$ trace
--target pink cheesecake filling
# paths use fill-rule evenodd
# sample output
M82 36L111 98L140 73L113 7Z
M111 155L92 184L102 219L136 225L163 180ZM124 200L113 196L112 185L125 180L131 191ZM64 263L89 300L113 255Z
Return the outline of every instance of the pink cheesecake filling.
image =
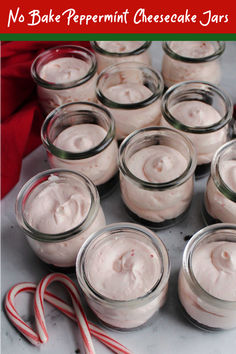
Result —
M86 77L90 69L90 64L77 58L71 57L64 57L62 58L58 58L47 63L42 67L39 76L48 83L48 88L40 86L37 87L40 102L46 114L58 106L67 103L78 101L95 101L95 88L97 75L95 75L88 80L70 88L70 83L73 83L78 80L78 81ZM62 89L50 89L50 84L64 84L68 86L68 88Z
M114 176L118 169L117 162L118 148L117 143L114 139L106 148L99 153L94 155L94 156L83 159L70 160L68 159L61 159L50 154L49 157L50 163L53 167L62 168L68 168L84 174L92 180L96 185L100 185L108 181ZM80 124L69 127L62 131L53 142L54 145L62 150L75 153L79 153L91 150L97 146L103 141L107 134L107 132L103 127L93 124L85 123L87 124Z
M183 269L179 273L179 297L183 306L189 315L200 324L207 326L211 328L228 329L236 327L236 315L235 306L225 306L225 301L236 302L236 246L235 242L225 241L213 241L215 242L206 243L197 247L192 256L192 271L200 287L213 298L209 299L200 294L190 285L185 276Z
M170 112L173 117L180 122L189 127L205 127L210 126L219 122L222 118L218 112L212 106L200 101L196 101L183 101L176 104L170 108ZM183 132L192 142L196 148L197 156L197 161L198 165L207 163L211 162L213 156L216 150L227 141L227 125L221 129L210 133L200 134ZM170 124L162 117L161 121L161 125L170 127Z
M91 66L86 62L77 58L71 57L64 57L62 58L58 58L49 62L43 66L39 74L41 78L48 82L55 83L68 83L83 78L88 72Z
M198 283L202 289L213 297L212 299L207 299L191 287L186 279L182 268L179 277L179 297L183 306L189 315L200 324L207 326L211 328L228 329L236 327L236 315L235 306L226 306L225 301L236 302L236 246L235 242L225 241L215 241L201 245L194 251L192 258L192 271Z
M229 160L227 161L222 161L220 165L220 173L221 177L226 185L234 192L236 193L236 160Z
M85 252L84 263L79 266L80 272L82 269L85 284L90 290L85 292L86 299L90 307L103 322L115 328L124 329L136 328L142 325L150 319L160 308L165 302L168 285L168 278L163 285L162 281L166 270L164 269L163 256L153 242L145 237L140 237L140 233L130 232L128 230L110 234L106 232L100 240L90 246Z
M204 58L208 56L213 55L215 51L214 45L212 43L203 41L172 41L170 45L171 50L180 56L194 59L199 58L203 58L203 62L197 63L192 63L186 62L179 60L174 59L170 57L166 54L164 54L162 64L162 73L166 86L169 87L179 82L191 80L195 80L206 81L210 82L214 84L218 84L220 80L221 73L220 66L218 60L208 61L204 62Z
M49 234L54 234L64 232L77 226L85 219L88 213L91 203L90 197L87 191L79 186L75 183L69 183L57 177L52 175L48 180L42 183L32 192L27 201L25 209L25 217L28 223L35 229L41 232Z
M91 149L95 147L100 144L105 137L107 133L105 129L100 126L93 124L78 124L67 128L61 132L53 142L55 146L63 150L72 152L76 152L80 153Z
M118 239L113 238L98 246L90 255L85 264L86 270L86 275L89 282L96 291L110 299L117 300L131 300L143 296L149 292L161 277L161 264L160 257L156 251L144 242L130 238L128 234L127 237L117 238Z
M111 65L117 64L123 62L140 62L148 65L152 62L148 52L146 50L139 54L135 54L128 55L142 46L143 42L137 41L97 41L98 46L107 52L109 54L104 54L97 52L95 52L98 68L98 74L105 68ZM125 56L120 56L108 55L113 53L123 55Z
M153 94L151 90L145 86L141 84L133 83L122 83L124 84L120 84L108 87L109 88L104 89L104 95L109 99L115 102L123 104L128 104L141 102L146 99L150 97Z
M205 196L205 205L208 213L215 219L225 222L236 223L236 203L229 199L223 194L219 191L214 182L212 178L210 178L207 184ZM232 191L236 193L236 160L229 160L227 161L222 161L220 165L220 173L221 177L224 182Z
M138 129L150 126L158 125L160 120L161 115L160 110L160 99L158 99L150 104L142 108L132 109L122 109L118 107L116 109L110 108L109 109L113 116L115 120L116 124L116 135L118 140L125 138L128 135L135 130ZM140 81L135 83L134 82L118 84L119 85L113 85L105 89L103 93L105 97L118 104L133 104L137 103L137 105L141 102L147 99L153 95L152 91L141 83L141 81L136 76L135 81ZM138 75L138 73L128 73L128 75Z
M52 242L49 241L45 242L38 241L30 237L27 238L30 245L35 252L44 262L60 267L70 267L75 265L76 256L83 243L92 232L105 225L105 217L100 206L97 213L93 218L87 228L70 238L59 242L53 242L53 235L68 231L80 225L87 218L91 204L91 197L89 192L86 188L74 181L68 181L63 178L52 175L46 181L41 183L32 191L27 200L25 207L25 217L30 226L38 231L51 236Z
M232 301L236 301L236 243L232 242L219 241L217 242L212 242L199 247L195 250L192 262L192 266L193 272L198 282L204 290L213 296L223 300Z
M99 47L105 50L110 53L128 53L133 51L141 47L142 46L142 42L138 41L99 41L96 43L100 46Z
M161 191L156 190L148 190L140 188L137 185L121 175L121 181L122 197L127 207L133 212L140 217L155 222L162 222L167 219L175 218L184 212L189 204L192 196L193 186L193 180L190 178L179 186ZM178 151L168 146L156 145L144 148L138 151L131 157L127 163L130 172L141 180L154 183L163 183L171 181L179 177L187 169L187 161L183 155Z
M214 54L215 50L214 46L212 43L204 41L174 41L170 43L170 48L177 54L184 57L193 58L203 58L211 55Z

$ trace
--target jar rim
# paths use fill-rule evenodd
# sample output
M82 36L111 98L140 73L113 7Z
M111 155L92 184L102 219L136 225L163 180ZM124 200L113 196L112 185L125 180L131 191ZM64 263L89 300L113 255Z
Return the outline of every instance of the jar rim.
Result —
M156 101L162 94L164 90L164 82L162 77L160 73L150 66L146 64L137 62L124 62L112 65L111 65L103 69L98 76L96 84L96 94L98 101L107 107L112 108L129 110L141 108L145 107ZM119 71L124 70L133 70L131 69L147 70L149 74L154 75L157 80L158 84L155 88L155 91L147 98L141 101L133 103L119 103L112 100L108 98L104 95L100 86L100 82L110 74L114 74Z
M229 199L234 202L236 202L236 192L231 189L225 182L221 175L219 164L220 164L222 154L233 146L235 147L235 160L236 158L236 139L234 139L229 141L220 147L215 153L212 160L211 167L211 176L217 189L224 195Z
M83 84L92 78L96 73L97 68L97 64L95 56L92 51L86 48L81 46L71 45L62 45L60 46L53 47L46 50L37 56L34 60L31 66L31 75L34 81L39 85L47 89L56 90L60 90L69 89ZM62 50L67 50L73 54L81 54L85 57L91 59L91 66L86 74L81 78L64 83L54 83L41 78L39 72L38 74L37 66L42 62L46 55L57 54L57 58L60 58L60 51L64 51Z
M134 183L143 188L148 190L163 191L167 189L175 187L182 184L191 177L196 167L197 163L196 151L190 139L185 136L179 132L173 129L165 127L147 127L135 131L127 136L120 145L118 158L120 171ZM176 178L167 182L157 183L153 182L149 182L141 179L136 176L131 172L126 163L124 154L127 147L137 136L147 132L147 133L152 132L157 134L163 133L172 134L172 137L176 136L182 140L185 144L188 150L189 154L189 160L186 169ZM159 135L161 136L165 136L164 134Z
M166 247L162 240L154 232L143 226L138 224L126 222L120 222L107 225L99 230L90 235L88 239L84 242L79 251L77 255L76 262L76 274L79 284L85 293L87 293L91 296L96 300L102 301L104 303L109 303L115 306L139 306L139 302L145 304L153 299L161 293L164 289L168 282L170 274L170 270L171 266L168 252ZM91 246L95 240L106 233L111 232L119 232L119 230L125 230L133 232L137 231L142 234L150 240L152 244L158 252L160 256L162 269L160 278L149 291L142 296L133 299L127 300L117 300L109 298L101 294L96 290L84 279L84 275L82 271L83 261L84 263L86 255L85 253L89 246ZM109 235L104 237L110 237Z
M38 241L43 242L47 242L54 243L64 241L72 238L77 236L81 232L85 230L92 222L96 216L99 208L100 198L97 189L91 180L87 177L81 173L70 170L57 168L58 169L51 169L41 172L37 174L31 178L23 185L18 194L16 199L15 208L15 212L17 221L19 225L28 236ZM33 228L27 221L24 215L23 211L22 206L29 193L36 187L41 183L45 182L52 174L57 176L61 174L68 176L72 175L77 178L85 184L90 194L91 200L90 206L87 214L83 220L78 225L73 228L63 232L54 234L55 233L47 233L41 232Z
M214 224L203 228L194 234L187 244L185 248L183 253L182 266L182 270L189 285L191 289L195 292L197 291L198 297L203 298L206 302L210 302L218 306L223 306L224 308L236 310L236 301L224 300L212 295L208 292L200 285L195 276L192 267L192 259L193 253L196 248L200 243L203 240L212 235L214 231L219 231L221 230L227 232L234 231L236 237L236 225L231 223L217 223L219 224Z
M184 81L171 86L165 93L163 96L161 104L161 112L165 120L172 126L177 129L188 133L201 134L205 134L216 131L224 127L229 122L232 117L233 111L233 106L232 102L230 98L226 92L220 88L208 82L204 81L192 80ZM187 92L191 93L202 92L207 88L208 88L215 93L225 102L226 112L224 116L217 122L211 125L205 126L190 126L186 125L174 117L170 112L168 107L169 99L175 94L178 89L183 87L186 87Z
M165 53L173 59L180 61L182 61L188 63L200 63L212 61L216 59L223 54L223 53L225 49L225 42L223 41L213 41L218 44L218 49L215 50L212 54L202 57L195 58L183 56L177 53L172 49L171 48L169 44L169 43L173 41L165 41L162 43L162 47Z
M113 140L115 136L115 122L113 117L111 113L105 108L101 106L91 102L77 101L79 102L75 102L67 103L57 107L48 114L43 123L41 129L41 138L42 142L46 149L54 155L62 159L75 160L86 159L95 155L103 151ZM94 113L93 108L102 113L105 118L109 121L109 128L107 131L106 135L99 144L88 150L81 152L73 152L66 150L64 150L54 145L54 144L50 139L48 133L48 129L50 129L52 123L53 125L53 121L61 117L59 116L55 118L58 113L68 107L77 106L87 106L89 110L85 112L89 112ZM68 111L68 114L73 113L73 111ZM78 113L78 110L74 111Z
M126 57L132 55L138 55L142 53L147 50L150 46L152 42L153 41L144 41L144 43L137 48L131 51L127 52L117 53L119 52L110 52L106 50L99 46L98 41L90 41L90 43L95 52L97 52L100 54L101 54L113 57Z

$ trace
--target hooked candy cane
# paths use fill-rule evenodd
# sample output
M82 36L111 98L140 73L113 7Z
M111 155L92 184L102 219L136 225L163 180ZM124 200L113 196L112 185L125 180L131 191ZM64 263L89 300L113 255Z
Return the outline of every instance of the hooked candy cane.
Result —
M62 276L64 286L68 287L72 286L72 290L74 294L78 294L78 291L71 279L64 275L65 274L52 274L44 278L37 287L36 284L27 282L17 284L8 291L5 301L5 306L8 317L16 328L34 345L39 345L44 339L44 343L48 338L47 331L43 332L46 328L44 316L43 299L44 299L74 321L78 322L76 315L75 310L57 296L46 290L47 286L54 281L58 281L59 277ZM22 292L28 292L35 293L37 288L38 290L38 299L40 302L38 310L38 314L42 314L43 316L40 320L38 325L40 328L40 323L43 323L44 330L40 329L41 337L26 324L21 318L15 308L14 304L14 300L17 295ZM109 336L97 326L88 321L88 327L92 335L94 336L105 345L111 349L114 353L121 354L132 354L127 348Z

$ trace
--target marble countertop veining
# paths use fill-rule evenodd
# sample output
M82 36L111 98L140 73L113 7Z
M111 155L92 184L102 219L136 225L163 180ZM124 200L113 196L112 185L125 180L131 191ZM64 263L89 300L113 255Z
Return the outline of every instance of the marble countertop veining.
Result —
M211 333L200 330L191 325L184 317L177 299L177 284L178 272L181 264L182 254L189 236L205 226L201 216L202 200L207 178L196 181L193 201L187 218L179 224L166 230L162 230L157 232L166 245L169 252L172 267L171 271L168 296L166 304L152 320L152 321L142 328L131 332L120 332L107 329L107 333L125 345L135 354L234 354L236 346L236 334L234 330ZM14 211L14 205L17 194L22 185L31 177L41 171L49 168L46 154L42 145L24 159L20 179L18 183L1 202L2 219L1 224L1 258L2 270L1 281L2 303L6 292L11 286L18 282L27 281L37 282L48 273L46 266L34 255L16 221ZM7 319L2 305L1 334L2 338L1 343L2 354L32 354L36 353L59 354L78 354L78 340L77 329L75 324L49 305L45 305L46 321L49 334L49 342L39 348L33 346L19 334ZM222 58L222 67L223 75L221 85L231 96L232 100L236 104L236 42L227 42L225 52ZM131 221L126 213L121 201L119 186L107 198L102 200L102 204L108 223L123 221ZM18 296L16 306L23 317L30 325L33 321L32 300L32 295L27 294ZM151 49L154 69L161 70L162 51L160 42L152 42ZM96 354L104 354L111 352L94 339ZM89 319L96 321L90 310L86 306L86 311ZM60 286L54 285L59 292L63 293Z

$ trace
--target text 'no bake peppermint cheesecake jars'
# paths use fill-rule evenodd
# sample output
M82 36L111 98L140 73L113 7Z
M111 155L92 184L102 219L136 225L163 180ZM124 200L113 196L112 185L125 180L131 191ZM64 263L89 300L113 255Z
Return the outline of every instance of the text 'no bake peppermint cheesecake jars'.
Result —
M196 152L191 142L180 133L172 129L161 127L151 127L138 130L128 136L122 143L119 150L120 183L123 202L132 218L141 223L152 228L160 228L170 226L183 219L190 205L193 193L194 175L196 164Z
M210 224L218 222L228 222L236 224L236 139L235 139L228 142L215 152L211 165L211 174L208 180L205 191L203 211L203 217L207 224Z
M76 262L76 271L78 282L87 301L90 307L102 322L107 325L116 329L125 330L136 328L146 323L160 308L164 304L166 297L170 272L170 263L166 247L158 236L147 228L140 225L129 223L116 223L103 228L92 235L90 237L80 250Z
M49 162L52 168L66 168L84 174L92 180L99 190L100 195L104 195L108 193L116 183L118 178L118 148L115 136L115 127L114 119L106 109L93 103L83 102L75 102L60 106L51 112L47 117L42 125L41 136L43 144L47 151Z
M49 49L40 54L34 61L31 67L31 74L37 86L38 99L43 111L46 115L56 107L66 103L77 101L95 101L95 90L97 75L97 68L95 56L91 51L83 47L70 45L65 45Z
M230 98L223 90L218 87L202 81L187 81L171 86L162 97L162 117L159 125L173 128L181 132L191 140L195 147L197 154L197 162L196 177L201 177L207 174L210 169L210 164L216 150L226 142L229 138L229 127L232 116L232 103Z
M188 243L184 251L181 269L179 275L178 289L179 299L183 307L185 314L190 321L197 326L203 329L210 330L218 330L231 329L236 327L236 224L231 224L223 223L221 224L215 224L204 228L196 233Z
M85 176L72 171L60 169L52 169L40 173L27 181L18 194L16 202L16 214L17 222L24 232L31 247L38 257L53 269L68 271L74 270L76 257L79 249L90 234L105 225L105 218L101 207L98 193L96 188L92 182Z
M106 68L102 71L98 77L96 88L97 99L99 103L109 110L115 119L116 129L116 136L119 141L123 139L132 132L137 129L149 126L158 125L161 117L160 106L161 98L164 87L163 80L160 74L152 68L141 63L133 62L126 62L119 64L113 65Z
M151 64L151 57L148 50L151 44L151 41L90 41L91 45L95 53L96 58L97 62L97 70L99 74L106 67L111 65L129 61L136 62L140 62L149 65Z
M162 73L166 88L183 81L195 80L206 81L215 85L219 84L221 76L221 70L219 58L223 53L225 49L225 43L217 41L208 42L204 41L170 41L166 42L163 42L163 46L164 54L162 62Z

